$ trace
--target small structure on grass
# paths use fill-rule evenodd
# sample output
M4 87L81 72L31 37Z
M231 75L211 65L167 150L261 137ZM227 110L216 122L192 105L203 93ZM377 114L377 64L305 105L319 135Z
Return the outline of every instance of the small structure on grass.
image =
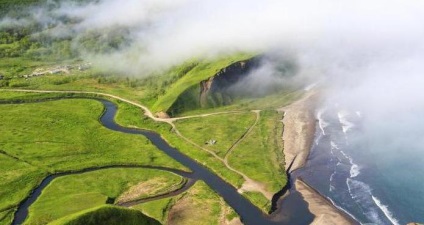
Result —
M209 140L204 143L207 145L214 145L218 142L216 140L212 139Z

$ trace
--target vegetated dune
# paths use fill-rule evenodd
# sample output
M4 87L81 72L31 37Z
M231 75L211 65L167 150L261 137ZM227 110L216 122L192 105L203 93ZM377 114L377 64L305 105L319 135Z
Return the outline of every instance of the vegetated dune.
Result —
M100 207L94 208L77 213L49 223L51 225L96 225L100 224L105 225L118 225L122 224L129 225L161 225L161 223L156 220L145 215L137 210L129 209L113 206L106 205Z

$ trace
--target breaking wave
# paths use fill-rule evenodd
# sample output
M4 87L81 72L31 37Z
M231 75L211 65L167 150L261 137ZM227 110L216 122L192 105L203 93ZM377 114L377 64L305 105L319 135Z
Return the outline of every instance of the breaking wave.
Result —
M353 218L357 221L359 221L355 216L340 206L335 203L331 198L327 197L327 198L332 204L334 206L341 211L342 211L348 215L352 218Z
M360 207L364 209L364 215L371 221L376 224L386 224L390 221L394 225L399 225L398 221L389 210L387 206L382 204L380 200L373 195L372 196L372 191L371 187L363 182L356 180L348 178L346 182L349 192L351 196ZM379 216L384 214L388 221L384 218Z
M379 199L372 195L372 198L375 203L380 209L384 214L392 223L394 225L399 225L399 221L395 218L394 217L392 213L391 213L386 205L383 205Z

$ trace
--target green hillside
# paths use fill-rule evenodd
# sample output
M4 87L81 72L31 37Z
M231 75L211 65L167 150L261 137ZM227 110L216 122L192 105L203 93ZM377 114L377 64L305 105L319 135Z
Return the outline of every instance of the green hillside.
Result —
M228 57L221 58L213 61L204 61L198 64L188 72L180 79L172 85L170 87L166 92L166 93L158 98L157 102L153 105L152 110L155 112L167 112L173 104L184 91L188 89L194 85L198 85L202 81L214 75L222 69L234 63L252 58L254 54L239 53Z
M145 215L138 210L128 209L112 206L107 205L99 207L80 212L63 218L48 224L51 225L96 225L100 224L105 225L117 225L121 224L132 225L160 225L161 223L156 220Z

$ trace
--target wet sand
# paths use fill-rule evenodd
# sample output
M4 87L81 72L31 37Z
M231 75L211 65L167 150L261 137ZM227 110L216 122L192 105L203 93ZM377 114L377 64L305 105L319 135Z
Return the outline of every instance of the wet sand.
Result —
M278 110L284 112L284 117L282 121L284 125L283 139L284 143L285 166L286 170L292 162L294 163L288 172L291 172L304 166L308 157L311 148L314 140L316 122L315 115L315 109L316 105L319 100L319 95L317 91L309 91L299 100L290 105L289 105ZM314 225L336 225L357 224L357 222L348 215L334 206L328 199L321 195L311 187L299 179L296 179L295 185L297 190L308 204L308 208L311 213L315 215L315 220L311 223Z
M315 215L315 218L311 225L338 225L359 224L354 220L350 216L338 209L326 198L322 196L315 190L301 180L297 179L295 184L296 186L296 190L300 192L304 199L309 205L309 209L311 213Z

